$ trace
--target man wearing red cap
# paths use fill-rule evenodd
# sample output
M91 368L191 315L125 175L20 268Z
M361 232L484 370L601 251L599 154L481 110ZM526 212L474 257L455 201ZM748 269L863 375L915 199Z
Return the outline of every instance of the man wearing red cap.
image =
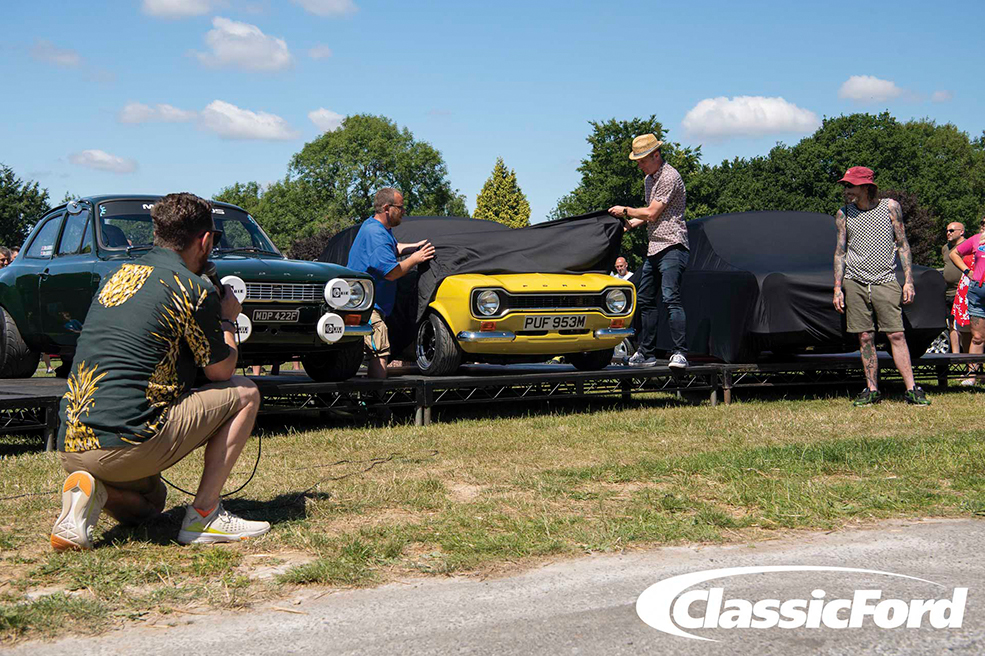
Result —
M863 406L877 403L881 398L878 388L878 364L874 340L877 322L879 330L886 333L896 365L906 385L905 401L910 404L924 406L931 404L923 390L915 385L909 353L905 338L900 301L904 304L910 304L915 296L912 274L912 257L905 233L900 205L892 199L878 199L873 170L861 166L850 168L839 182L844 186L845 205L836 214L837 239L834 260L834 307L840 313L847 313L847 332L858 334L867 387L855 398L854 405ZM902 289L896 279L895 258L897 252L903 268L904 282Z

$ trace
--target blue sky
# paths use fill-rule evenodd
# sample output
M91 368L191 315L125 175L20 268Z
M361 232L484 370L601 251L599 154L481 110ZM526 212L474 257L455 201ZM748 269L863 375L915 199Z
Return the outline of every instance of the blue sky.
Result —
M270 182L284 177L290 157L344 115L367 113L387 116L443 153L452 185L465 194L470 208L499 156L513 169L532 206L532 221L541 220L578 182L577 166L588 150L589 121L656 115L675 142L702 146L704 162L764 154L778 141L792 144L813 131L824 116L888 110L900 119L928 117L940 123L951 122L974 137L985 131L985 90L980 69L985 59L985 2L792 3L788 2L512 2L387 2L368 0L113 0L91 3L41 0L5 3L0 38L0 160L24 179L37 180L57 202L65 194L194 192L208 197L236 181Z

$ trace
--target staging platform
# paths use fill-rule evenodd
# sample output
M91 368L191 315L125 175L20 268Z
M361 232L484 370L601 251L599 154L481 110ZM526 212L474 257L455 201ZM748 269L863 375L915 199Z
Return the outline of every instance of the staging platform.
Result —
M315 382L301 372L251 377L261 390L263 414L318 414L336 412L358 413L400 410L413 411L416 426L429 425L433 408L557 399L618 398L628 402L635 395L659 392L686 394L691 398L705 394L712 405L731 402L737 390L865 384L858 352L846 354L809 354L749 364L706 363L695 359L686 370L670 370L663 361L659 366L638 369L615 365L599 371L583 372L562 364L500 365L467 365L456 376L426 377L409 368L391 370L388 380L372 380L361 375L343 382L327 383ZM66 387L65 380L49 377L0 381L0 435L22 432L43 432L47 449L53 449L57 426L58 405ZM950 379L966 378L969 366L985 363L985 355L927 354L912 363L916 380L945 387ZM879 352L880 380L899 382L900 378L889 353Z

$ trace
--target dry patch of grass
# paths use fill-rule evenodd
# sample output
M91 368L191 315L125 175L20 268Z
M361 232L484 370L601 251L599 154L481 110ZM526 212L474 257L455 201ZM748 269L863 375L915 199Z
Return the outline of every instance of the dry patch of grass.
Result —
M832 530L889 517L969 515L985 508L985 448L976 430L983 398L973 394L937 394L930 408L912 408L896 401L857 410L845 398L748 402L718 407L677 405L671 402L536 414L501 419L475 418L420 427L332 428L266 434L258 477L226 505L236 513L273 522L272 532L256 541L215 547L182 547L175 543L185 496L172 490L168 512L148 526L128 530L103 517L92 553L52 554L46 536L58 512L57 490L64 476L53 454L33 453L0 459L0 499L0 505L0 641L99 630L111 623L177 622L183 613L245 608L264 600L286 598L307 585L364 586L408 577L452 574L497 576L547 561L587 553L672 544L758 539L796 530ZM201 454L194 455L165 474L178 485L193 489L201 468ZM257 447L250 445L227 486L237 488L249 475Z

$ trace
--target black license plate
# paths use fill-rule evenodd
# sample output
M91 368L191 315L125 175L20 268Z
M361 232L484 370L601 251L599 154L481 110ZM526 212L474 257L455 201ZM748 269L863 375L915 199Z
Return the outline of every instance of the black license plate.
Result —
M300 311L296 309L292 310L254 310L252 318L253 322L298 323Z

